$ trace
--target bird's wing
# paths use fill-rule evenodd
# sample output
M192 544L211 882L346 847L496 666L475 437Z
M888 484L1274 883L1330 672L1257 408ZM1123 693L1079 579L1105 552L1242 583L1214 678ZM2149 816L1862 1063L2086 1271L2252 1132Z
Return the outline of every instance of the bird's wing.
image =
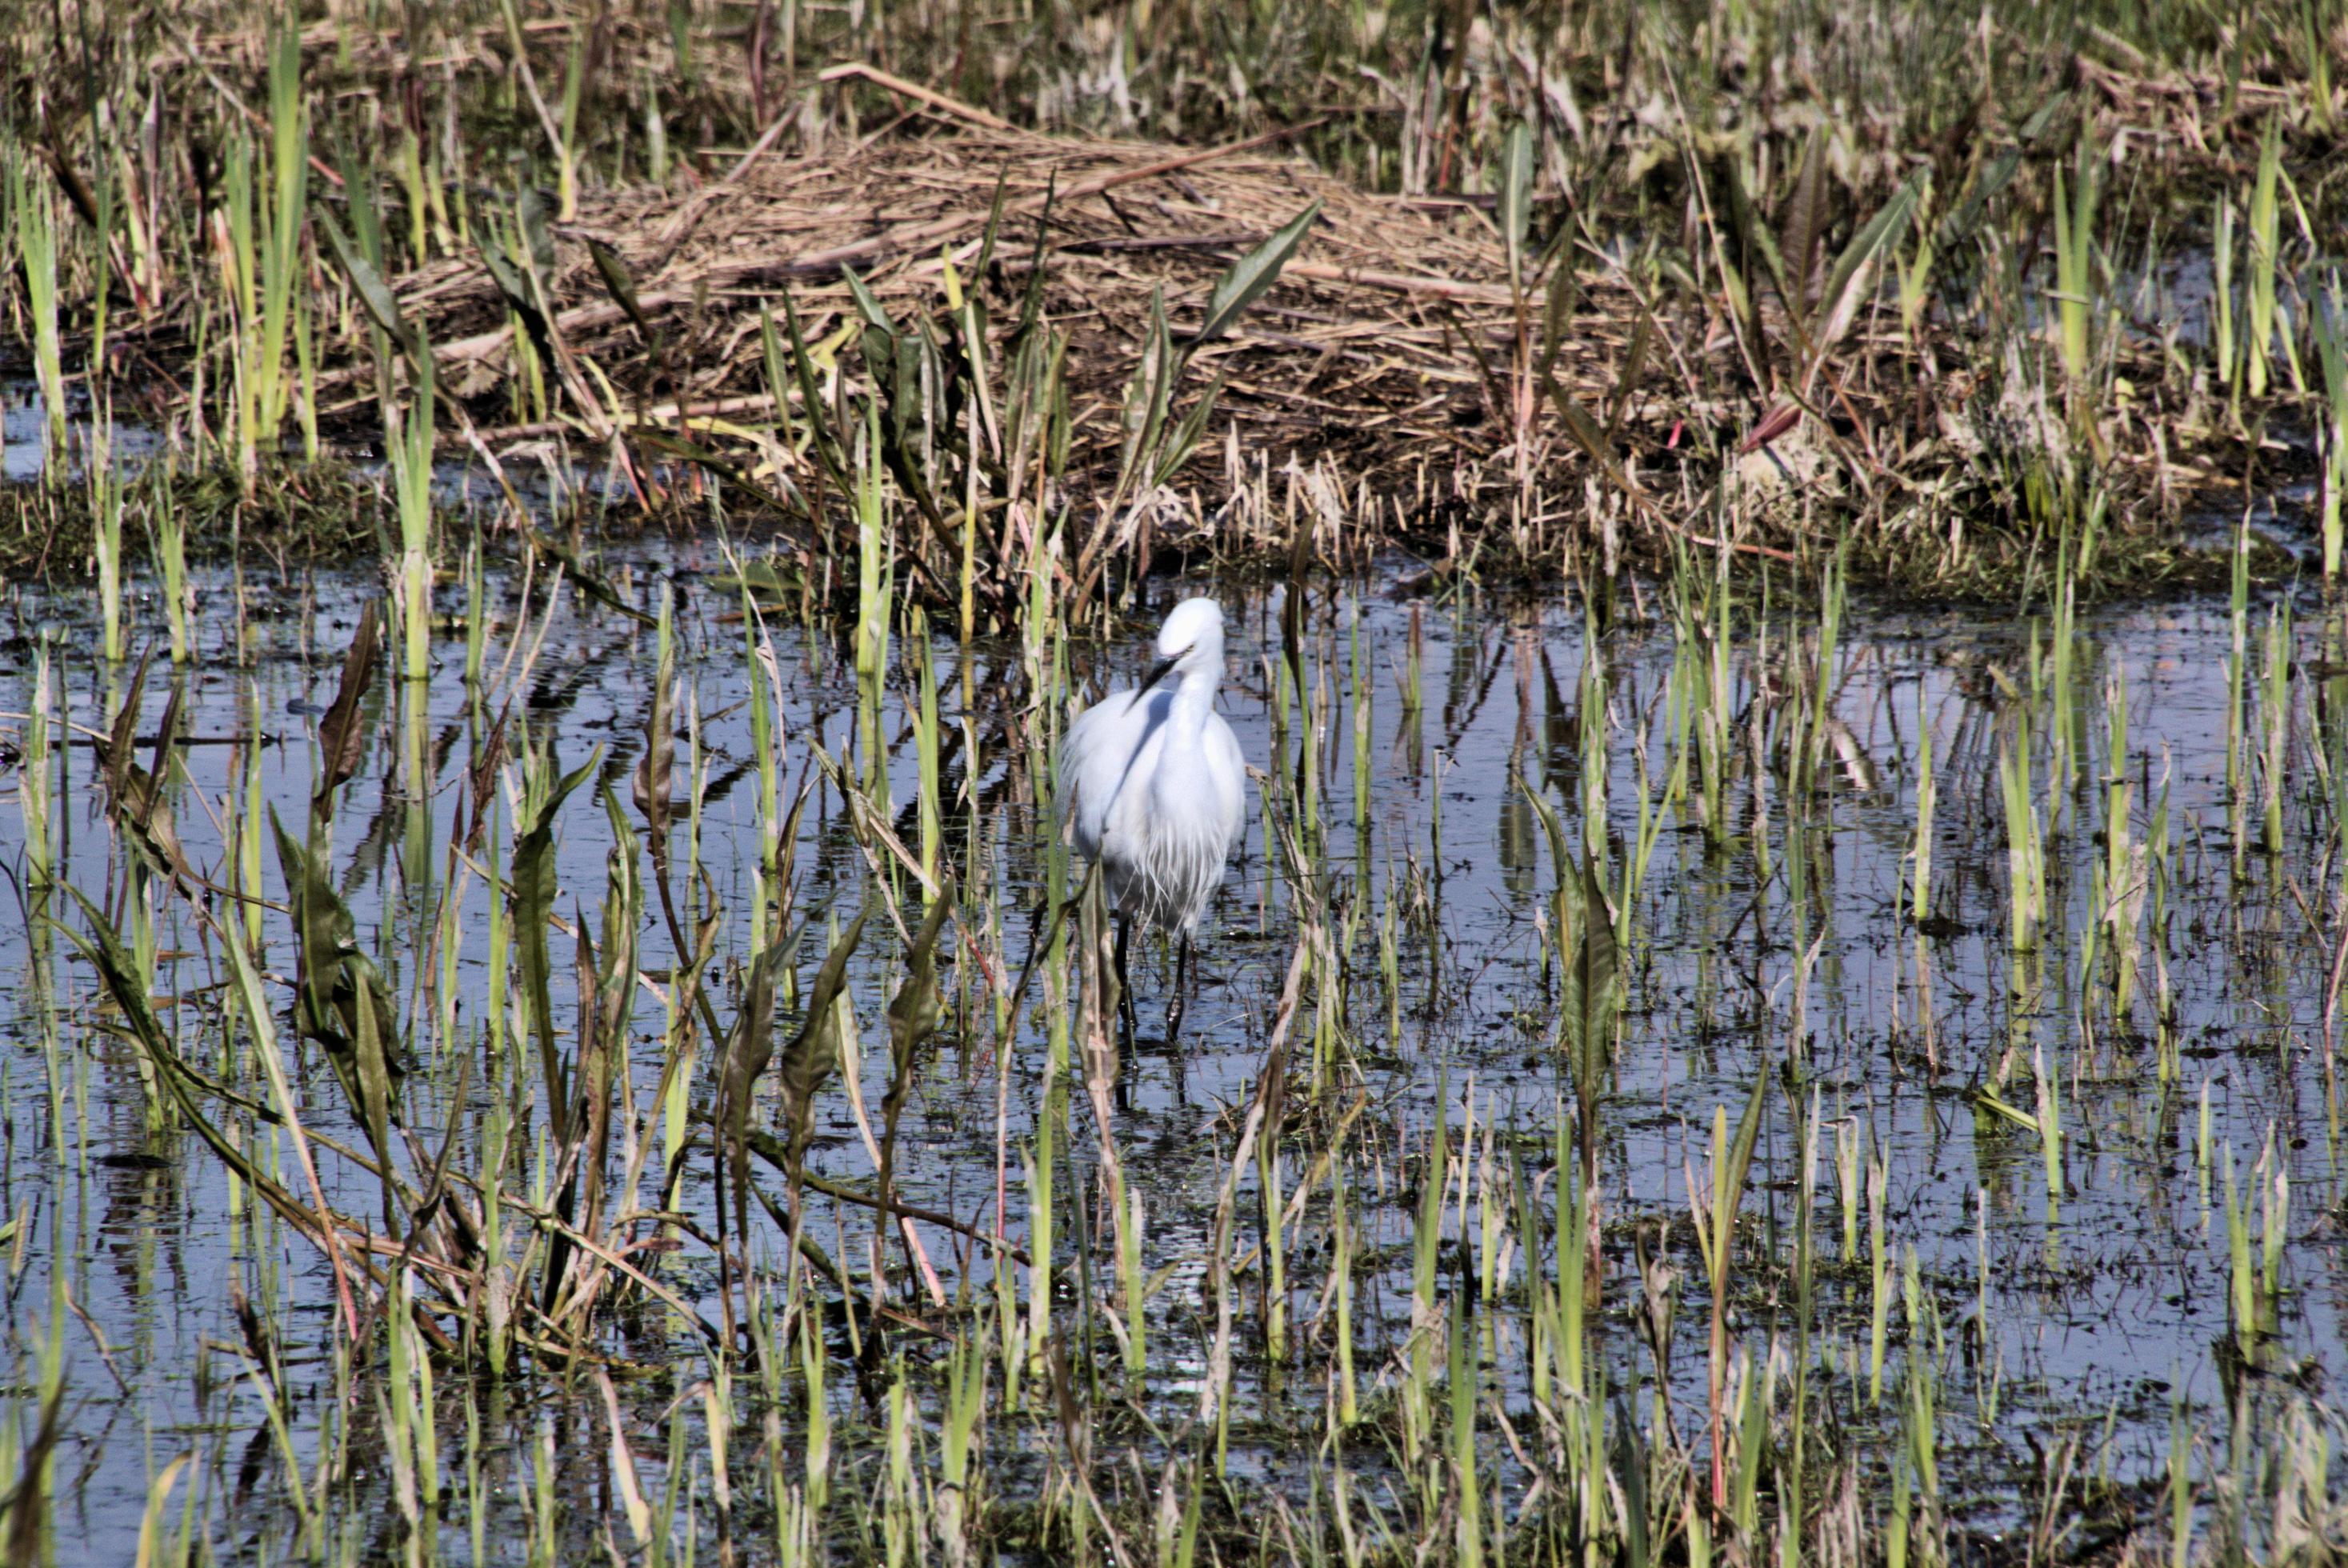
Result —
M1210 714L1204 733L1213 774L1222 790L1226 833L1226 855L1239 845L1245 834L1247 784L1245 758L1232 730L1220 714Z
M1118 758L1116 770L1103 766L1107 754L1115 748L1118 732L1115 721L1131 705L1132 692L1116 692L1085 709L1072 721L1061 742L1055 797L1060 820L1066 824L1074 814L1077 849L1087 857L1097 853L1107 812L1124 758Z

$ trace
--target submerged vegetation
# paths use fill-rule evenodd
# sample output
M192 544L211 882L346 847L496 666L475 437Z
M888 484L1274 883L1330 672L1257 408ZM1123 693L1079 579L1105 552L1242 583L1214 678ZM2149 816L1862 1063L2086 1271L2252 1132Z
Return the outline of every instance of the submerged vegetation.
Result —
M17 68L0 120L0 248L20 366L0 529L0 857L16 917L0 923L0 1561L1480 1564L2314 1563L2343 1551L2337 1002L2348 964L2348 627L2338 601L2348 428L2337 0L2132 5L1509 5L472 4L280 10L209 3L0 7ZM1124 1028L1101 888L1051 825L1070 709L1116 681L1153 610L1210 583L1234 627L1228 708L1252 769L1247 843L1208 917L1186 1037Z

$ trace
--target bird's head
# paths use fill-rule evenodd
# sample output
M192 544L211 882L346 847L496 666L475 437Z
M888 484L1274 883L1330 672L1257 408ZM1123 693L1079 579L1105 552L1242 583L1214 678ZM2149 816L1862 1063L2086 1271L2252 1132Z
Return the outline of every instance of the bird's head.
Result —
M1224 616L1218 603L1210 597L1196 597L1179 603L1163 622L1155 645L1158 656L1142 687L1145 692L1170 676L1188 673L1195 669L1220 670L1222 660Z

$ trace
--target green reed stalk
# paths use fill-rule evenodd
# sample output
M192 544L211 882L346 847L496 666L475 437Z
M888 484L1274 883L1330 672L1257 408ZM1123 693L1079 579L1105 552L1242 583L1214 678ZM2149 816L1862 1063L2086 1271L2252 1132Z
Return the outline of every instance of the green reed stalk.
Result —
M1346 1165L1341 1142L1330 1154L1331 1207L1330 1229L1335 1343L1337 1418L1340 1427L1350 1428L1359 1420L1354 1360L1353 1317L1354 1240L1347 1202Z
M2236 214L2231 196L2222 192L2217 198L2212 231L2212 344L2219 385L2231 387L2239 354L2233 296Z
M944 840L944 810L941 781L942 738L938 689L932 643L925 613L916 604L911 612L909 632L917 668L919 706L916 730L920 859L923 872L934 882L938 875Z
M223 170L222 204L231 242L223 262L228 270L228 313L231 415L234 460L239 473L249 478L255 470L261 441L260 358L261 240L256 231L252 141L240 128L228 138Z
M828 1388L828 1350L822 1324L814 1314L803 1308L798 1315L799 1370L803 1380L806 1418L801 1444L802 1464L802 1494L808 1509L819 1516L829 1501L831 1431Z
M2191 1439L2181 1378L2173 1385L2168 1475L2170 1541L2169 1568L2187 1568L2192 1558L2193 1517L2195 1491L2190 1472Z
M2340 277L2333 273L2325 304L2311 306L2312 329L2316 340L2328 397L2328 418L2322 427L2322 466L2321 529L2325 582L2337 581L2343 562L2343 491L2348 489L2348 319L2344 319Z
M2115 666L2106 693L2107 736L2106 756L2104 915L2114 960L2113 1007L2115 1018L2127 1018L2137 982L2138 920L2145 903L2147 856L2133 841L2131 783L2127 769L2128 704L2125 666Z
M2281 1253L2288 1233L2290 1202L2290 1178L2271 1138L2258 1168L2261 1177L2261 1207L2259 1284L2270 1323L2274 1319L2281 1290Z
M1026 1341L1033 1373L1044 1377L1045 1361L1053 1346L1053 1252L1055 1238L1053 1138L1048 1125L1034 1139L1032 1149L1025 1154L1029 1202L1029 1250L1031 1254ZM1045 1104L1051 1104L1055 1075L1047 1071Z
M1869 1275L1871 1307L1869 1360L1870 1406L1880 1403L1889 1321L1890 1271L1885 1234L1885 1189L1889 1174L1879 1155L1869 1159L1866 1180L1869 1250Z
M1456 1525L1454 1563L1461 1568L1482 1568L1485 1546L1476 1438L1479 1374L1466 1326L1464 1310L1450 1313L1449 1358L1451 1460L1456 1494Z
M940 1481L932 1496L933 1528L949 1568L963 1568L970 1559L972 1464L985 1414L989 1337L982 1332L972 1332L947 1352L946 1392L941 1437Z
M2280 208L2278 189L2281 168L2280 115L2271 113L2261 144L2260 155L2247 211L2248 268L2246 310L2246 387L2251 398L2263 397L2268 388L2270 359L2277 312L2277 279L2280 257Z
M171 661L183 666L190 660L192 593L187 580L184 516L177 505L169 464L159 464L149 489L149 505L144 515L148 523L150 551L163 586Z
M290 323L294 308L307 182L308 137L303 93L299 29L289 24L273 28L268 45L268 87L273 205L268 209L264 242L260 253L262 272L261 313L253 373L258 438L273 443L286 414L290 390L284 369Z
M2094 286L2093 263L2096 181L2092 145L2084 129L2075 150L2074 176L2067 203L2064 174L2059 163L2054 170L2054 218L2061 351L2066 375L2073 387L2085 387L2091 366L2090 323Z
M1125 1323L1125 1364L1128 1376L1138 1383L1148 1371L1146 1312L1148 1290L1144 1254L1145 1218L1143 1196L1138 1186L1128 1187L1121 1167L1115 1171L1112 1198L1127 1222L1116 1227L1115 1241L1118 1255L1119 1284Z
M1435 1295L1442 1227L1441 1218L1449 1167L1444 1099L1438 1094L1436 1118L1419 1174L1419 1197L1413 1233L1411 1333L1401 1397L1403 1451L1406 1461L1416 1465L1429 1439L1432 1416L1427 1395L1432 1380L1431 1348L1438 1309Z
M108 663L118 663L128 655L122 599L124 559L122 535L123 512L122 479L112 457L113 426L109 396L101 390L90 428L87 475L101 619L101 655Z
M2249 651L2249 529L2247 516L2238 527L2232 552L2229 649L2226 668L2227 696L2226 769L2228 810L2238 867L2246 841L2244 753L2247 739L2245 708Z
M1288 1350L1288 1311L1284 1225L1282 1222L1282 1184L1276 1128L1268 1128L1257 1142L1258 1190L1265 1255L1267 1307L1264 1324L1265 1355L1274 1362L1285 1361Z
M1607 858L1608 785L1609 771L1608 688L1604 658L1592 617L1584 623L1584 653L1579 702L1584 853L1590 867L1603 868ZM1628 905L1620 913L1628 920ZM1626 934L1617 931L1618 942Z
M433 475L435 385L431 352L419 339L410 360L413 370L410 402L403 411L388 395L383 407L399 533L400 552L396 571L404 645L404 676L417 682L429 678L432 601L433 510L431 490Z
M404 188L408 222L409 253L419 264L428 253L430 209L425 156L421 139L412 129L403 132L392 160L397 176Z
M1727 1494L1726 1515L1733 1522L1738 1541L1756 1542L1760 1538L1759 1480L1764 1460L1770 1451L1769 1425L1774 1361L1756 1366L1750 1356L1740 1354L1735 1381L1739 1387L1728 1396L1736 1409L1735 1468Z
M2061 1198L2065 1189L2062 1121L2058 1054L2055 1071L2050 1072L2044 1055L2034 1044L2034 1062L2036 1083L2036 1119L2040 1134L2047 1191L2046 1206L2050 1229L2058 1222Z
M60 340L57 236L47 188L28 178L26 156L12 144L6 161L7 198L14 218L18 256L25 274L36 377L44 405L44 474L53 480L62 476L67 437L67 414Z
M55 872L51 820L51 787L54 777L51 735L53 688L49 634L46 629L37 636L31 692L24 738L24 758L19 769L17 800L21 818L27 885L37 892L51 886Z
M2231 1149L2225 1150L2221 1163L2229 1266L2229 1300L2231 1323L2238 1346L2246 1360L2254 1357L2260 1325L2259 1285L2252 1259L2247 1211L2239 1195Z
M2028 709L2017 707L2013 741L2000 746L1999 772L2006 826L2009 880L2009 944L2019 954L2034 947L2043 903L2044 863L2039 825L2032 795L2031 738Z
M1934 775L1931 717L1926 706L1926 684L1920 678L1917 688L1916 711L1918 750L1916 797L1916 825L1911 859L1912 913L1919 925L1930 917L1934 813L1937 797L1937 782Z
M1859 1229L1862 1205L1863 1159L1865 1124L1854 1116L1846 1116L1836 1123L1834 1156L1841 1224L1841 1248L1838 1258L1847 1267L1857 1267L1859 1261Z
M2291 701L2290 684L2292 635L2290 602L2284 597L2271 612L2267 629L2262 700L2262 847L2269 855L2281 855L2284 846L2283 796L2290 727Z
M1357 852L1362 855L1365 881L1367 874L1368 828L1372 797L1372 752L1374 727L1372 683L1365 669L1361 624L1357 617L1351 629L1351 664L1350 668L1352 719L1351 757L1353 765L1354 825Z
M1728 1497L1725 1468L1728 1349L1727 1326L1727 1281L1734 1256L1735 1223L1757 1140L1768 1080L1766 1075L1756 1080L1732 1140L1725 1106L1716 1106L1712 1130L1709 1199L1691 1185L1696 1232L1710 1288L1709 1381L1714 1505L1725 1506Z

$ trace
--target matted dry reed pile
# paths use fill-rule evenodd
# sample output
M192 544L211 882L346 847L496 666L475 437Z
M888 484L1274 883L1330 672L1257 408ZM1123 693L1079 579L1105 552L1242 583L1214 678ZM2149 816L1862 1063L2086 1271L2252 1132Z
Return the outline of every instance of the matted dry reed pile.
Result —
M1072 393L1073 475L1116 463L1119 408L1159 288L1176 337L1195 327L1210 290L1230 263L1316 200L1322 216L1272 286L1230 335L1200 351L1187 391L1225 373L1206 455L1221 450L1234 424L1251 461L1330 457L1345 479L1382 492L1433 466L1452 493L1475 487L1513 439L1505 372L1518 324L1501 237L1491 215L1469 201L1372 196L1320 174L1269 138L1210 150L1131 141L1067 140L982 123L932 136L834 139L816 151L747 156L731 172L684 193L654 186L583 194L572 222L551 223L556 263L548 273L557 337L630 405L615 420L663 426L700 415L756 418L773 407L761 360L760 313L788 291L808 343L819 345L858 318L845 267L897 318L946 310L946 257L967 284L1002 181L999 234L983 288L999 331L1015 315L1045 218L1045 309L1070 338L1066 365ZM435 263L397 281L402 310L427 327L447 385L477 400L515 374L514 319L489 268L470 254ZM1606 279L1584 277L1584 304L1554 366L1563 380L1618 358L1622 341L1602 307ZM608 247L623 266L647 335L593 255L591 241ZM555 420L485 429L491 439L550 433ZM1531 469L1555 458L1555 439L1536 430ZM1185 472L1211 487L1204 457ZM1527 302L1538 333L1541 300Z

